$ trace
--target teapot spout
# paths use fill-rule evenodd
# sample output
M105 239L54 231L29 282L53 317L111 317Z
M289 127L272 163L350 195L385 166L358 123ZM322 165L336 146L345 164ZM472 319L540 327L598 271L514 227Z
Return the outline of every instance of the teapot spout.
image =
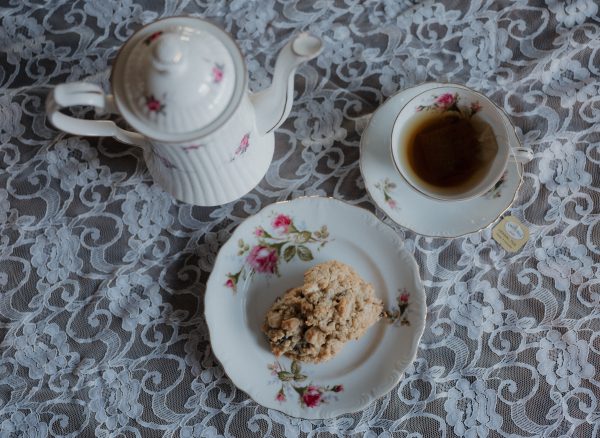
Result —
M321 39L309 33L301 33L286 44L280 53L276 61L272 83L270 87L251 96L256 116L256 126L259 133L264 135L271 132L281 125L289 114L292 106L294 87L294 74L296 69L300 64L317 56L323 48L323 43Z

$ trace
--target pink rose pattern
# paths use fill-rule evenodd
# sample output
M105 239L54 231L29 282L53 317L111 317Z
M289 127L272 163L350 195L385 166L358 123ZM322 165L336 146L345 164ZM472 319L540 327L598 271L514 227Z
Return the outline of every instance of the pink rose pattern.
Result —
M384 197L384 201L388 206L394 210L398 210L399 209L397 201L392 197L391 192L393 190L397 187L395 183L389 180L389 178L385 178L385 179L375 184L375 188L379 189L382 193Z
M234 152L233 156L230 160L230 162L232 162L237 158L242 155L246 153L246 152L249 147L250 143L249 144L250 133L246 133L242 138L238 146Z
M318 406L321 401L321 393L318 387L310 385L305 390L302 396L302 402L308 407L314 407Z
M438 96L433 96L433 103L429 105L419 105L416 109L417 112L426 111L454 111L465 117L470 118L482 109L481 104L477 101L471 102L468 107L459 107L458 103L460 99L458 93L453 94L451 93L445 93Z
M408 293L404 291L399 295L398 300L401 303L406 304L408 303L409 295Z
M481 110L482 108L481 104L477 101L473 102L472 102L470 106L471 113L474 114Z
M406 313L409 306L410 294L405 288L399 291L397 299L397 306L391 311L393 312L385 311L383 312L383 316L391 323L396 325L398 324L402 326L410 326L410 322L407 317Z
M336 394L341 392L345 389L341 384L330 386L322 386L311 384L304 386L297 383L307 380L308 376L302 373L301 366L298 361L293 361L289 370L286 369L277 361L267 366L273 376L276 376L280 383L280 388L277 392L275 398L278 402L282 403L287 401L286 393L291 394L297 394L300 405L307 408L313 408L325 403L338 399Z
M292 223L292 221L290 217L283 214L280 214L274 219L272 224L275 229L281 229L282 234L285 234L289 232L289 228Z
M276 398L276 400L280 402L282 402L286 401L285 392L284 394L283 389L282 389L277 393Z
M252 273L257 273L269 275L279 275L279 265L282 260L287 263L296 258L305 263L314 259L313 252L310 247L315 245L317 250L326 245L329 234L326 224L316 231L305 230L298 228L290 216L285 214L276 214L271 221L269 232L262 226L256 227L252 234L258 241L254 244L248 244L241 238L238 242L238 250L237 255L243 257L243 264L239 271L227 274L224 285L236 292L239 281L247 278Z
M440 107L444 108L448 108L455 104L458 100L458 96L457 95L453 95L449 93L446 93L436 98L436 102Z
M162 103L157 99L156 99L154 95L150 95L145 97L146 101L146 107L150 112L163 113L166 106Z
M223 80L224 74L224 65L218 63L213 66L212 71L213 82L218 84L219 83Z
M276 272L277 268L278 256L276 248L265 246L254 246L248 255L246 259L247 264L256 272L263 273L268 273L272 274Z
M160 31L158 31L151 34L151 35L144 40L144 44L145 44L148 46L154 41L159 38L162 34L164 32Z

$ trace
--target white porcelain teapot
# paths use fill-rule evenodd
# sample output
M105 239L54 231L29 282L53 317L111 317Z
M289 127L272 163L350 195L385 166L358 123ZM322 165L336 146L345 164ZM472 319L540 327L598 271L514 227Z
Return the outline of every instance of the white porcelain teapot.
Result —
M274 131L289 115L293 98L293 76L297 65L318 55L322 48L322 40L307 33L299 34L283 48L276 62L273 80L269 89L250 95L247 89L247 75L243 57L233 39L218 27L204 20L188 17L173 17L154 22L134 34L119 51L110 76L113 95L105 95L99 86L84 81L59 85L51 92L47 100L47 112L50 122L59 129L72 134L87 136L111 136L123 142L142 147L148 168L155 181L176 198L189 203L204 206L224 204L241 197L257 185L268 169L274 150ZM61 108L75 105L90 105L101 111L120 114L136 132L126 131L109 120L83 120L61 113Z

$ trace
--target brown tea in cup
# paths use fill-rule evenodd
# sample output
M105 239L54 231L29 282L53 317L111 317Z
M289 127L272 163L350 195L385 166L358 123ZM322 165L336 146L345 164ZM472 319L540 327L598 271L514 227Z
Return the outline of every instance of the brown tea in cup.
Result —
M489 124L480 119L464 115L459 112L449 111L442 112L434 111L427 111L413 117L407 124L402 140L405 144L398 145L408 164L407 170L433 191L446 194L462 193L479 184L486 176L498 152L498 147L494 133Z
M461 85L451 84L434 84L404 103L397 115L392 128L390 146L391 158L396 169L410 187L421 194L439 201L465 201L485 195L501 180L510 159L525 164L534 156L529 150L512 146L508 139L511 124L503 111L484 95Z

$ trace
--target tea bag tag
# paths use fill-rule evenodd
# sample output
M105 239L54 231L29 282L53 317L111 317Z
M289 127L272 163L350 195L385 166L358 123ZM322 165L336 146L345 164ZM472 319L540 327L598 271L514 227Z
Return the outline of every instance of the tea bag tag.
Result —
M493 228L492 236L507 252L515 252L522 248L529 238L529 230L523 223L513 216L506 216Z

